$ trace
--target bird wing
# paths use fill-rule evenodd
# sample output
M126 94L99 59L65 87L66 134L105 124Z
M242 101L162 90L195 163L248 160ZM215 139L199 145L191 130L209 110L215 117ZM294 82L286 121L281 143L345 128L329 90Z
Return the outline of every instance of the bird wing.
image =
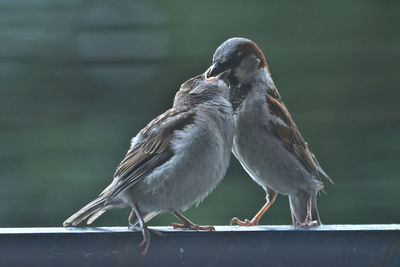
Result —
M194 118L195 112L187 108L172 108L153 120L143 129L138 133L137 142L132 144L130 149L119 165L114 175L116 180L111 188L103 193L108 195L108 201L124 190L134 185L142 179L147 174L170 159L175 154L171 147L171 141L174 136L174 131L181 130L186 126L194 123Z
M320 173L325 177L332 183L334 182L330 178L321 167L314 154L312 153L307 144L301 135L295 123L283 102L279 94L276 90L271 90L266 97L267 104L270 114L281 120L272 121L272 126L276 135L284 144L287 150L294 154L298 158L305 168L318 177Z

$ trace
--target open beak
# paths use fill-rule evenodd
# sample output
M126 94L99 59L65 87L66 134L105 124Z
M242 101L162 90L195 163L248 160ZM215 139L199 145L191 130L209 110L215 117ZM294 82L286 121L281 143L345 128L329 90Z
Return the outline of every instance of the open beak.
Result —
M231 69L227 69L216 76L217 78L225 82L226 82L231 72Z
M220 64L214 63L216 64L211 65L208 69L205 74L207 79L212 78L210 77L214 77L221 73L225 71L227 69L222 68Z
M209 75L210 69L208 69L205 74L206 78L206 80L211 81L220 80L224 82L229 88L230 86L229 80L229 76L231 73L231 69L228 69L223 71L215 76L211 76Z
M215 68L212 67L216 64L214 64L205 72L205 76L207 80L211 81L212 80L221 80L228 84L228 78L231 72L231 69L227 69L219 71L215 71Z

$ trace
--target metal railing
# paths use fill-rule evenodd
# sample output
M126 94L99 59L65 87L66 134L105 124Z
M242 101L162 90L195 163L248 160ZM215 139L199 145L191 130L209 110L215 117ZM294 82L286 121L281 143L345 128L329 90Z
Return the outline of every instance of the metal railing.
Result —
M309 229L296 229L289 226L272 226L242 227L216 226L216 232L174 230L169 227L150 227L163 233L163 237L152 234L150 248L146 256L140 255L141 249L136 246L143 240L140 232L131 232L125 227L77 228L0 228L0 266L123 266L285 266L400 266L400 225L326 225Z

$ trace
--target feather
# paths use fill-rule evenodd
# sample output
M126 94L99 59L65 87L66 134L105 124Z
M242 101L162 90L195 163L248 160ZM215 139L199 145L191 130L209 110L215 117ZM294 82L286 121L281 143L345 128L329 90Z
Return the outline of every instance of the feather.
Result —
M100 196L94 200L86 205L77 212L75 213L70 217L66 220L64 221L63 225L64 227L71 226L75 226L85 219L93 214L97 214L100 210L106 209L105 205L106 201L106 197Z
M276 135L284 144L288 151L294 154L300 161L306 169L319 178L319 172L325 177L332 183L334 182L331 179L323 170L320 165L315 156L311 151L301 135L296 125L286 107L282 101L279 94L276 90L269 90L266 100L270 115L280 119L284 124L278 122L278 120L272 121L272 126L274 130Z
M138 134L140 141L135 144L128 152L126 156L121 162L114 175L116 180L114 186L110 187L107 193L107 203L122 191L132 186L141 181L141 178L170 159L175 154L171 147L171 141L174 137L174 132L194 123L195 112L187 107L171 109L158 117L151 122Z

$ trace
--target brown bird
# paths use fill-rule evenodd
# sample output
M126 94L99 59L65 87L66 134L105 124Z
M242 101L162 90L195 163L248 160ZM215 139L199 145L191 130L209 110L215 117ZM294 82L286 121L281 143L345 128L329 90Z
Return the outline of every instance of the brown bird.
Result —
M298 226L315 226L321 224L320 218L317 207L317 193L324 187L319 178L320 173L330 181L329 176L323 170L300 133L293 119L285 105L272 79L264 54L253 41L243 38L230 38L218 47L213 56L213 63L206 74L209 78L228 69L232 69L229 78L231 93L230 98L234 111L235 125L236 129L232 151L243 167L255 182L264 188L267 194L267 201L263 208L250 220L242 221L235 217L230 222L242 225L257 225L262 216L275 201L277 192L289 196L289 200L292 218L292 224Z
M195 204L199 204L216 186L222 179L228 167L230 158L234 131L233 112L229 98L229 89L225 82L230 70L220 74L215 78L205 79L204 73L183 83L175 98L173 107L152 121L132 139L130 149L116 170L112 183L94 200L67 219L62 225L67 226L75 226L88 217L87 223L90 224L106 211L115 208L132 207L129 219L130 230L142 231L144 250L145 255L150 243L150 234L146 224L149 220L158 214L170 211L184 224L171 224L175 228L181 228L195 230L213 230L213 226L201 226L194 224L182 215L178 210L185 210Z

